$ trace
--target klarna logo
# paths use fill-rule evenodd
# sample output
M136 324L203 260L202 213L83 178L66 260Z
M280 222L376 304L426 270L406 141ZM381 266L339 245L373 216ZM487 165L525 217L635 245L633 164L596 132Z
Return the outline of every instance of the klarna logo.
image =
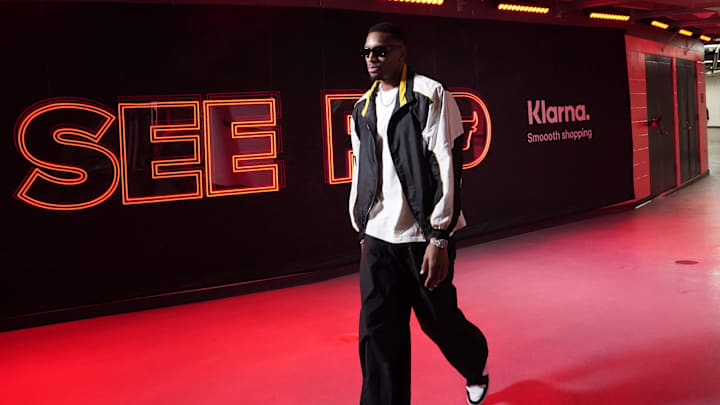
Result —
M590 117L586 110L586 106L583 104L576 105L552 106L546 106L546 101L544 100L527 100L528 112L528 121L529 125L538 124L560 123L565 122L588 121Z

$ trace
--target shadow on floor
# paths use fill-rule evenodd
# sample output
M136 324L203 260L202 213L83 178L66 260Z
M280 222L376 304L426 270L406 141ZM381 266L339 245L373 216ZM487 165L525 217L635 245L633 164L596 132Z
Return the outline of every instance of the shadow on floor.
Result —
M637 405L648 404L720 404L720 390L717 383L720 379L720 344L710 336L677 339L668 345L657 346L650 350L639 349L551 374L542 380L526 380L517 382L497 392L491 391L484 405L551 405L570 404L574 405L625 404ZM681 346L676 343L694 341L693 345ZM708 355L713 347L717 356Z

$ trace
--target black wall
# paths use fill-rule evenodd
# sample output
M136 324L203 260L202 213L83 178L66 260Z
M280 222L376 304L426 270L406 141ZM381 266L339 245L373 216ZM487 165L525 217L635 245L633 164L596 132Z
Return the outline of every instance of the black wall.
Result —
M463 208L470 227L458 234L459 238L604 206L633 198L631 133L623 31L353 12L320 9L208 6L53 4L0 4L0 43L3 55L3 107L0 111L4 176L2 185L4 242L0 251L0 319L29 313L302 272L355 260L358 254L356 238L347 218L348 185L330 185L324 182L321 93L328 90L365 89L369 83L359 52L369 25L390 19L406 27L410 43L410 63L416 70L440 81L449 88L471 88L487 103L494 128L489 153L480 165L464 172ZM16 122L30 106L47 99L71 97L97 102L117 115L120 97L189 95L204 100L209 93L273 92L279 96L283 186L278 192L123 206L119 187L107 201L86 210L56 211L29 206L14 196L33 165L20 154L15 139ZM528 101L544 99L548 106L584 104L591 119L581 122L528 125ZM36 153L70 162L82 160L89 170L108 171L107 164L92 165L85 149L60 147L50 139L50 132L64 117L56 117L57 123L46 122L48 139L35 145ZM592 130L592 138L529 143L527 134L580 129ZM117 120L100 143L118 155Z

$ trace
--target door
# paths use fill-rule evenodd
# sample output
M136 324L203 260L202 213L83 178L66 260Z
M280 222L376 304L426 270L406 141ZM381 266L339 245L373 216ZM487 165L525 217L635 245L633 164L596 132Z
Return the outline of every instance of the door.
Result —
M696 72L696 63L693 61L678 59L676 60L677 82L677 94L679 138L679 146L681 181L683 183L700 174L699 157L698 120Z
M653 55L646 55L645 61L646 71L647 107L648 121L657 123L648 128L648 135L650 167L651 196L655 196L676 186L676 178L674 126L673 91L672 63L671 58Z

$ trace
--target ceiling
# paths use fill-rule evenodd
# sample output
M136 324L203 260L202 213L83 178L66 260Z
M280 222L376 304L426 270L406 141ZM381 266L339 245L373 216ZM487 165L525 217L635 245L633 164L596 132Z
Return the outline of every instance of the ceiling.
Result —
M693 32L693 38L698 38L701 34L711 38L710 42L705 40L705 62L706 72L711 73L720 72L720 65L718 58L720 51L720 0L531 0L527 1L519 0L502 0L507 3L543 5L550 8L550 13L556 17L565 18L573 18L587 15L591 11L629 15L631 20L627 23L632 27L641 25L648 26L653 19L668 24L667 32L675 33L682 28ZM488 0L479 0L485 2Z
M532 2L542 4L555 9L561 14L571 15L579 12L584 13L592 10L614 12L629 14L633 23L646 23L654 19L669 24L670 30L684 28L713 37L720 36L720 1L716 0L540 0Z

